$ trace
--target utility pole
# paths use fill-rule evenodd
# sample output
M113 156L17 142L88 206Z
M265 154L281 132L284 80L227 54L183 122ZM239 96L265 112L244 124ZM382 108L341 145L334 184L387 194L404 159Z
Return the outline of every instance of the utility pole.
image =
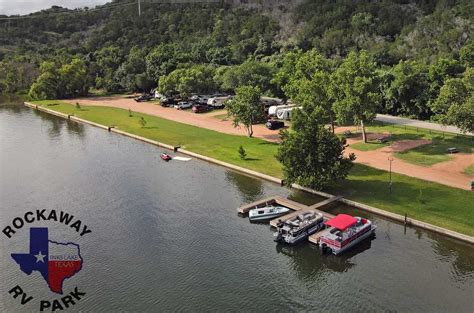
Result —
M141 16L141 6L140 1L142 0L138 0L138 15Z
M391 157L388 158L390 164L389 169L389 188L391 194L392 191L392 161L395 160Z

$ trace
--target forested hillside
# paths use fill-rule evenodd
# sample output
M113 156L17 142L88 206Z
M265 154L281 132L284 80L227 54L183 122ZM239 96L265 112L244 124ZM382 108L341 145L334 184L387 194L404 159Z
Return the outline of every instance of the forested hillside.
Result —
M450 123L471 118L473 113L473 81L474 45L472 37L473 30L474 2L467 0L399 1L297 0L230 0L212 4L171 4L142 3L139 17L136 1L114 1L98 8L72 10L56 7L22 17L0 16L0 90L5 93L28 92L34 98L64 98L86 94L91 88L109 91L147 91L156 87L166 93L180 93L222 91L233 92L237 87L247 85L258 86L265 94L283 97L295 97L290 84L302 78L295 67L304 58L315 53L328 60L328 72L335 72L350 52L365 51L376 69L380 96L377 111L425 119L438 118L446 121L451 109Z

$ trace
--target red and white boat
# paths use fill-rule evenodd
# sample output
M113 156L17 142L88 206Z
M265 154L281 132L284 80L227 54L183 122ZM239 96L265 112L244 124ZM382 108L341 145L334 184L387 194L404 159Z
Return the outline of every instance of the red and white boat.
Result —
M166 161L170 161L172 159L171 156L167 155L169 154L163 153L160 155L161 159L162 159Z
M373 235L376 228L369 219L359 217L355 217L345 214L338 214L337 216L325 222L325 225L330 227L323 236L320 237L319 244L322 252L324 253L328 252L336 255L340 254L354 246L363 240Z

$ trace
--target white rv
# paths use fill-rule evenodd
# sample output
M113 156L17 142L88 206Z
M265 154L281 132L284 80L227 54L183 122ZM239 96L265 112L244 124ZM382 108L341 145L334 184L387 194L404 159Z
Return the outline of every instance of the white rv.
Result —
M209 98L207 102L208 107L209 106L216 107L223 107L226 101L232 99L232 96L224 96L222 97L217 97Z
M279 105L271 106L268 111L268 115L273 116L277 116L279 111L290 108L297 106L293 104L289 104L291 105Z
M292 115L292 111L295 109L299 109L302 107L298 107L294 106L293 107L285 108L278 111L276 115L277 118L283 120L290 120Z

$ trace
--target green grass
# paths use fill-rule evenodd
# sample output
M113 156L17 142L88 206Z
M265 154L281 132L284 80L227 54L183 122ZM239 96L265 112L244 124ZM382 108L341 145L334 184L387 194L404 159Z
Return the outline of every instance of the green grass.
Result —
M469 176L474 177L474 164L471 165L465 168L463 172Z
M366 128L368 132L379 133L391 133L392 135L388 142L384 144L372 143L357 143L350 146L354 148L363 151L376 150L395 141L404 140L415 140L419 139L432 140L431 144L421 146L402 152L395 153L396 157L410 163L425 166L430 166L437 163L449 161L453 158L445 152L448 147L457 147L461 152L468 153L473 153L474 139L471 137L414 128L397 125L389 125L376 122Z
M258 139L225 134L139 113L133 113L133 117L129 117L127 110L105 107L90 107L84 106L79 110L72 104L67 104L60 101L42 101L34 103L43 105L56 104L48 108L68 114L73 114L81 118L105 125L115 125L121 130L172 145L181 144L185 149L211 157L216 159L278 177L282 177L282 168L280 164L274 157L277 151L278 145ZM409 217L417 219L466 234L474 236L474 211L471 206L474 201L474 193L464 190L449 187L398 174L392 174L393 180L393 192L389 194L388 183L388 172L372 168L356 163L348 178L343 182L328 189L332 194L342 194L349 199L377 207L394 213L403 214L407 213ZM246 160L241 160L238 153L238 149L240 145L244 147L248 155ZM143 116L147 122L146 127L141 127L138 121Z
M366 143L362 142L358 142L350 145L350 147L360 151L371 151L383 148L384 147L390 145L389 141L385 143L381 143L369 141Z
M350 199L402 215L407 213L409 217L463 233L474 236L474 211L472 205L474 201L474 192L454 188L398 174L392 172L392 192L389 191L389 173L384 171L359 164L355 164L347 180L327 190L334 194L341 194Z

